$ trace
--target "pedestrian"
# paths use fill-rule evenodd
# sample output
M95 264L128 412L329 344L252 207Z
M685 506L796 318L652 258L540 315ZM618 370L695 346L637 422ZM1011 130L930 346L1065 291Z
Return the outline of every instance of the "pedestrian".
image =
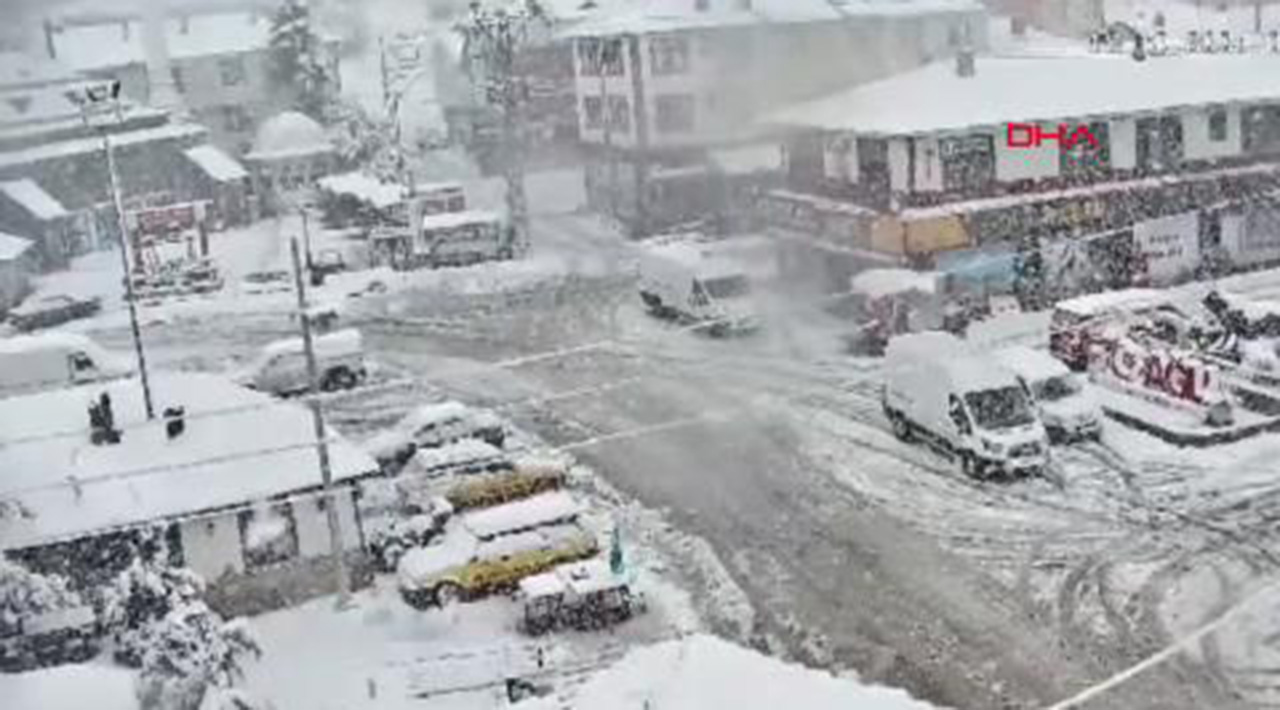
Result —
M544 652L542 647L538 646L536 649L536 661L539 672L544 669Z

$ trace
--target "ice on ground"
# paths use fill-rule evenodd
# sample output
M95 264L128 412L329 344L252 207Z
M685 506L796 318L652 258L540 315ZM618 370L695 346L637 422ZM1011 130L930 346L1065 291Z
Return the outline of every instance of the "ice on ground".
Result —
M98 710L141 710L135 692L135 673L118 667L103 664L89 663L74 665L64 665L14 674L0 673L0 697L6 710L84 710L89 707Z
M796 707L808 710L936 710L936 706L912 698L902 690L871 686L774 659L711 636L699 634L630 651L622 660L591 678L578 692L571 708L591 709L652 708L664 710L705 710L709 708L733 708L737 710L773 710L778 707ZM558 710L564 706L559 698L529 702L529 710Z

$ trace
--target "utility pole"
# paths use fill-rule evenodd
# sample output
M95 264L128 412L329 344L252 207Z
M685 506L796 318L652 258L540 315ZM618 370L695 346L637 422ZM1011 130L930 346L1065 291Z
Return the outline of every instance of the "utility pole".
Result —
M529 247L529 216L524 182L525 172L525 136L521 110L527 98L527 86L516 65L517 56L529 41L529 33L536 23L546 24L545 14L536 0L527 0L522 8L515 10L482 8L480 0L471 0L469 19L457 28L464 38L464 55L473 71L479 65L487 103L500 111L502 127L502 158L508 213L514 233L513 249L521 253ZM471 81L477 82L474 73Z
M318 398L319 390L319 375L315 354L298 241L295 236L291 241L291 251L303 345L306 358L309 384L309 404L311 409L322 481L333 563L334 582L338 597L337 605L340 610L350 603L350 593L345 562L340 520L337 509L337 501L334 495L330 457L322 404Z
M621 41L608 38L600 38L598 48L598 65L601 100L601 118L603 130L603 142L605 158L608 162L609 174L609 200L610 216L616 220L618 207L617 202L618 180L617 159L613 152L612 129L612 119L609 98L607 73L611 60L621 62ZM614 50L611 57L611 47Z
M143 392L145 411L148 420L153 420L155 415L145 354L138 320L131 265L129 231L109 132L105 126L95 126L91 120L92 107L109 103L107 110L113 112L118 123L123 121L119 97L121 86L119 81L113 81L108 84L71 92L66 96L80 106L85 125L98 131L101 138L107 166L109 187L117 220L120 243L120 253L125 286L125 298L129 312L132 336L138 365L140 382Z

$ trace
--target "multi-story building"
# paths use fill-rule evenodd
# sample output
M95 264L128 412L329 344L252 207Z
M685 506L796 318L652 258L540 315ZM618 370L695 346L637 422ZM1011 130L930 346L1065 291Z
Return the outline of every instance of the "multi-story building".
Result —
M1117 286L1139 280L1174 281L1202 268L1208 255L1227 256L1241 266L1280 260L1280 217L1272 198L1280 184L1280 54L1158 57L1140 63L1126 57L1080 56L1051 59L962 57L844 91L780 111L767 120L790 131L786 153L787 190L758 198L761 214L783 233L811 239L827 264L844 264L832 284L844 284L860 253L895 256L940 264L1015 262L1018 250L1041 249L1047 258L1097 270L1101 279Z
M247 152L259 123L288 107L293 98L288 89L271 81L270 16L262 11L250 10L167 16L153 20L163 26L148 35L150 18L126 14L108 20L98 16L88 19L64 19L45 23L47 53L72 69L98 79L121 80L124 94L137 102L162 108L182 109L210 129L214 144L237 155ZM338 41L327 39L319 43L332 77L338 81ZM167 72L169 76L153 76L155 72Z
M775 108L848 85L880 77L950 53L964 42L983 47L986 27L981 7L963 0L832 2L821 0L670 0L659 3L636 4L586 18L564 34L574 42L575 89L581 138L597 155L588 174L588 191L594 204L630 225L634 233L643 234L705 212L713 185L704 169L715 149L752 143L762 137L753 120Z

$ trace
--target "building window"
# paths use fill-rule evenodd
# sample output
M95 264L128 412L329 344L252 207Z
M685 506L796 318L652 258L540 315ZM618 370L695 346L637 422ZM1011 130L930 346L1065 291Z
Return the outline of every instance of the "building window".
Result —
M985 187L995 180L994 142L990 135L973 135L971 136L941 139L939 143L942 160L943 183L946 190L965 190Z
M180 67L175 66L170 69L171 75L171 81L176 92L185 94L186 90L183 73Z
M250 123L249 118L243 107L238 105L228 105L222 107L221 111L223 115L223 126L228 132L239 133L248 129Z
M1265 155L1280 152L1280 106L1257 106L1245 110L1242 119L1242 137L1244 152L1255 155Z
M583 109L586 129L591 130L598 130L602 128L602 99L599 97L586 97L583 101Z
M1208 125L1209 133L1209 140L1212 142L1222 142L1227 140L1228 136L1228 115L1226 109L1220 109L1210 112Z
M608 127L612 130L620 131L625 133L630 131L630 107L629 102L626 97L618 96L608 96Z
M650 50L651 70L654 76L675 75L687 73L689 69L690 51L688 38L681 36L672 36L668 37L653 37L650 41Z
M695 124L695 103L692 95L662 95L656 97L655 102L656 115L655 120L657 130L662 133L676 133L693 131Z
M284 563L298 557L299 552L296 521L290 503L265 505L241 512L239 516L239 526L246 565L250 570Z
M246 71L244 62L242 57L237 56L217 60L222 86L234 86L243 84L246 80Z
M1136 155L1139 168L1151 171L1165 171L1177 168L1183 160L1183 140L1181 119L1177 116L1165 116L1157 118L1138 119L1136 126Z
M588 76L620 76L624 75L623 44L620 39L609 39L587 38L579 41L578 48L581 73Z

